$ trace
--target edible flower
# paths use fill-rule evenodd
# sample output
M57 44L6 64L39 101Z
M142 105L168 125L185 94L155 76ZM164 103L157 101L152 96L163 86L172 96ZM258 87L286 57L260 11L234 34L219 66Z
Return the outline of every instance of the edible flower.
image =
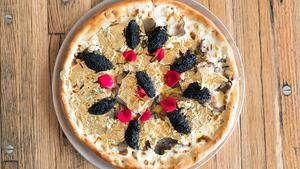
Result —
M171 112L175 110L177 106L177 104L175 98L171 97L167 98L166 98L160 102L161 105L163 109L167 112Z
M180 74L178 72L174 71L171 71L171 70L167 72L164 77L165 78L165 82L167 86L172 87L173 87L179 82L180 78Z
M137 57L136 52L135 54L134 50L129 50L124 52L123 51L123 56L125 60L129 62L133 62L136 61Z
M118 119L123 123L125 123L129 122L132 118L132 114L131 110L127 108L124 108L120 110L117 114Z
M151 113L149 109L147 109L147 110L143 112L139 120L142 122L144 122L148 121L151 117Z
M109 88L113 87L114 83L114 82L113 78L109 75L107 74L103 74L105 75L100 75L102 76L98 77L98 82L102 88Z

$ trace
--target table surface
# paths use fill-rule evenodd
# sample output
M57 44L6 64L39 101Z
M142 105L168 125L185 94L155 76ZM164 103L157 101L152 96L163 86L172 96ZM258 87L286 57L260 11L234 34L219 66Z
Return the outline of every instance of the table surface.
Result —
M243 57L247 84L246 91L246 100L243 112L233 134L220 152L201 168L208 169L267 169L300 169L300 38L300 0L198 0L216 14L226 25L235 39ZM0 166L5 169L88 169L94 167L76 152L64 135L58 123L53 107L51 96L51 81L52 71L57 53L66 33L78 18L100 1L95 0L0 0L0 33L1 113L0 118L1 128L0 133L1 155ZM287 97L283 93L289 93L289 85L292 93Z

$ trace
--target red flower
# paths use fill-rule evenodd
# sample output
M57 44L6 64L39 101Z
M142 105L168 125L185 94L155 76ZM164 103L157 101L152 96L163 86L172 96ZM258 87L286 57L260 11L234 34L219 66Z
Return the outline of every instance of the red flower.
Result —
M163 109L167 112L171 112L175 110L177 106L176 101L173 97L168 97L170 98L167 98L161 101L160 103Z
M180 74L178 72L174 71L168 71L165 75L165 77L164 75L166 85L170 87L173 87L179 82L180 78Z
M113 87L114 83L114 82L111 76L107 74L105 74L103 75L98 78L98 82L102 88L109 88Z
M117 115L118 119L122 122L125 123L129 122L132 118L132 113L130 109L126 108L125 108L121 110L117 113Z
M140 87L138 87L138 91L136 92L138 92L138 96L141 98L145 97L147 95L144 89Z
M161 61L165 56L164 49L162 48L160 48L156 50L155 57L158 61Z
M128 51L123 52L123 56L126 61L131 62L135 61L137 58L137 57L136 53L132 50L128 50Z
M144 122L148 121L151 117L151 113L149 109L146 110L146 112L145 110L139 120L142 122Z

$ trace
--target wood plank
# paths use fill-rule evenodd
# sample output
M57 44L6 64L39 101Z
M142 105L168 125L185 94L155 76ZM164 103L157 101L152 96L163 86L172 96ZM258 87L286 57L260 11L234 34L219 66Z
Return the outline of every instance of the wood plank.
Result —
M49 161L56 162L50 167L53 167L53 169L58 168L73 168L71 169L93 168L92 164L91 164L80 155L72 146L66 137L61 129L56 116L53 105L52 101L52 97L50 93L49 96L49 112L48 116L49 124L49 138L51 138L51 142L49 144L50 148L48 153L53 154L49 157ZM61 35L50 35L49 48L49 57L50 63L49 72L52 74L56 57L61 44L62 43L64 38L64 34L59 34Z
M63 33L68 32L68 31L75 23L80 17L84 15L86 11L90 9L91 5L91 1L89 0L75 0L77 1L71 0L48 0L48 19L49 33Z
M300 162L300 156L298 151L300 146L300 128L300 119L299 115L300 113L299 102L300 102L298 89L300 84L297 78L297 73L299 74L299 56L299 52L295 53L299 50L299 46L300 40L295 37L299 36L299 20L294 20L299 18L299 9L295 8L300 6L298 1L274 1L273 7L274 13L275 42L277 47L276 49L278 53L279 63L279 77L280 87L287 83L293 87L294 91L291 95L287 97L282 94L280 98L281 102L280 103L282 107L280 116L281 122L281 130L283 138L282 141L283 146L283 150L282 155L284 160L283 161L284 168L289 169L295 169L300 167L299 160Z
M51 164L42 159L47 159L47 147L49 140L44 138L48 138L47 125L46 121L44 117L47 112L46 104L47 100L47 91L49 88L46 77L49 72L47 70L48 60L47 55L48 49L47 42L48 44L47 15L47 5L46 1L27 1L19 0L19 26L20 35L22 40L19 46L21 53L15 56L21 62L18 73L20 76L16 84L20 91L19 95L20 99L19 103L20 103L19 115L20 119L20 151L22 152L19 156L19 168L48 168Z
M1 1L5 6L0 6L5 8L10 9L16 7L16 12L12 11L13 21L12 27L3 28L5 33L1 39L7 39L1 43L6 47L1 54L1 93L6 93L6 96L1 94L2 99L1 104L2 112L10 113L8 119L2 119L2 129L6 143L15 142L16 149L14 153L18 153L16 157L19 162L19 168L39 168L48 167L44 160L39 160L44 158L46 153L42 153L43 150L47 151L46 147L47 143L43 138L48 132L40 132L42 128L46 128L44 123L39 121L43 119L42 102L43 92L42 88L38 89L39 83L45 79L39 76L39 72L48 73L42 70L45 59L47 60L47 14L46 1L35 2L31 1L13 1L5 0Z
M282 149L282 136L280 130L280 120L279 116L281 109L279 101L280 93L280 85L278 77L278 55L275 49L274 32L274 19L273 6L272 1L259 1L260 30L261 62L261 69L262 77L261 81L263 86L262 97L263 97L264 119L266 146L265 144L266 158L267 168L283 168Z
M264 119L262 99L262 85L260 80L261 78L261 59L259 29L258 1L252 0L245 1L243 0L236 0L234 3L234 21L239 24L236 24L235 27L237 38L237 43L241 51L244 62L246 77L247 86L246 93L246 101L244 106L244 110L241 117L241 148L242 168L266 168L265 146L264 125Z
M18 24L20 20L19 15L19 4L9 5L8 1L0 1L0 12L2 17L8 15L12 16L12 20L11 24L7 24L4 19L1 18L0 27L0 38L1 36L0 45L1 45L0 52L0 56L1 88L0 92L1 94L1 154L1 161L8 160L18 160L19 154L20 131L19 104L20 99L19 96L19 87L16 85L20 77L19 74L20 70L19 68L21 64L19 60L16 56L21 56L21 51L19 47L21 42L20 35L20 25ZM13 146L14 152L10 154L6 154L5 148L9 145Z

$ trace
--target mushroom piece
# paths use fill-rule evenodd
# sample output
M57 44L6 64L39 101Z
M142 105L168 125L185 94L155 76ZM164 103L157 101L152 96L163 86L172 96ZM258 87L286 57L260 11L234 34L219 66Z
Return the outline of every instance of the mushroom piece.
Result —
M227 93L228 89L229 91L232 86L232 82L231 81L227 81L229 82L226 82L220 85L216 90L217 91L221 91L225 93L226 91Z
M156 153L160 155L163 155L165 150L169 150L173 147L178 143L178 140L173 139L168 137L166 137L162 139L157 142L154 150L155 152Z
M153 18L147 18L142 20L145 32L149 32L153 30L155 28L156 24Z
M126 143L124 142L122 142L118 144L118 146L119 154L123 155L127 155L128 152Z

